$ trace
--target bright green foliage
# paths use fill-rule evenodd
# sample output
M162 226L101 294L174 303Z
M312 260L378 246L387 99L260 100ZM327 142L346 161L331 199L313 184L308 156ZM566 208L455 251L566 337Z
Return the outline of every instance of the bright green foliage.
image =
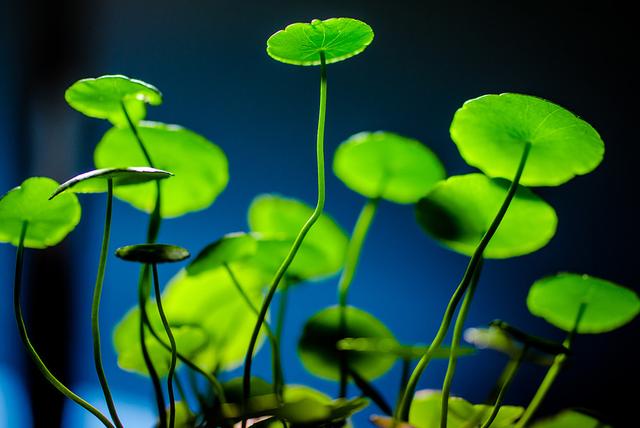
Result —
M131 167L127 168L109 168L93 170L76 176L68 180L59 186L50 198L52 199L61 193L67 190L71 190L76 193L98 193L107 191L107 182L110 178L115 186L119 186L139 184L151 181L164 179L173 176L170 172L147 167Z
M140 315L138 307L129 311L116 327L113 336L113 342L118 358L118 364L122 369L144 375L149 375L140 349L139 330ZM205 349L208 341L208 337L205 331L194 325L180 325L172 322L172 332L176 341L178 352L185 356L190 357ZM171 353L147 331L145 335L145 342L154 365L160 376L164 376L168 373ZM155 332L162 338L165 344L169 342L158 315L155 309L155 303L149 302L147 306L147 311L150 316L150 320Z
M353 307L346 307L346 327L343 336L340 331L340 309L337 305L322 310L308 319L298 344L298 350L302 363L308 371L319 377L337 381L340 377L340 352L344 352L348 367L367 380L372 380L386 373L392 366L396 358L394 355L345 351L338 351L337 344L343 338L379 338L394 341L393 335L384 324L372 315L360 309Z
M229 403L241 403L243 398L243 377L236 377L222 384L226 400ZM250 397L273 394L273 385L269 383L261 378L252 375L250 382L251 386L250 391L251 392Z
M395 339L383 338L346 338L338 341L337 348L341 350L390 355L403 359L419 359L427 350L428 346L412 346L399 344ZM451 352L451 347L440 347L433 352L432 359L448 359ZM471 355L475 353L473 348L461 346L457 348L455 355L459 357Z
M294 23L272 35L267 42L267 53L274 59L289 64L304 66L321 65L320 52L324 52L326 63L330 64L344 60L361 53L373 40L374 34L370 26L358 20L350 18L331 18L326 20L315 19L310 23Z
M184 260L191 255L186 249L178 246L165 244L138 244L118 248L115 253L117 257L127 261L150 264L178 262Z
M409 424L415 428L436 428L440 427L442 393L438 391L426 390L417 392L412 405L409 418ZM474 421L482 422L489 416L492 406L484 405L474 405L461 398L455 397L449 397L449 411L447 416L448 428L461 428L466 427L469 422ZM495 428L507 428L512 427L514 423L524 411L523 407L513 406L502 406L496 418L490 427Z
M206 344L191 355L191 359L203 369L212 371L218 366L223 370L229 370L238 366L243 359L248 346L249 338L256 321L256 316L249 308L224 269L218 268L196 275L188 275L183 269L168 284L162 296L163 307L171 326L188 326L197 328L207 336ZM119 354L125 350L135 353L136 362L144 367L137 331L137 324L129 319L133 316L138 317L137 308L120 322L116 329L116 348ZM262 277L256 277L252 271L243 271L236 273L247 294L255 306L259 307L262 300L261 286L264 282ZM157 312L152 306L150 301L147 311L152 315L152 322L159 334L163 331Z
M416 205L416 212L418 221L428 234L449 248L460 253L471 256L498 211L506 196L510 183L502 179L491 179L481 174L469 174L461 176L455 176L437 184L431 192ZM505 258L523 255L536 251L548 243L555 233L557 224L557 217L553 208L529 190L521 187L517 191L506 214L484 253L484 258Z
M587 123L562 107L540 98L517 94L507 93L499 95L487 95L468 101L456 112L451 127L451 135L465 161L490 176L512 179L515 173L526 143L531 143L531 148L525 169L520 182L526 186L554 186L562 184L577 175L583 175L593 170L603 160L604 144L597 132Z
M161 204L163 217L174 217L207 208L226 187L228 180L228 163L224 152L217 146L198 134L179 126L152 122L143 122L138 125L138 131L153 162L153 167L173 172L176 176L161 184L162 193ZM97 168L127 167L131 165L146 165L147 162L130 129L124 128L112 128L105 134L95 150L94 159ZM117 197L128 202L137 208L150 213L155 205L156 183L147 183L139 185L116 188L114 192Z
M6 242L18 247L20 239L23 223L28 222L24 245L29 248L44 248L58 244L76 227L80 220L81 214L81 208L77 198L74 194L65 194L51 201L48 199L58 186L57 182L49 178L43 177L33 177L26 180L19 186L6 193L0 200L0 242Z
M636 317L640 311L640 300L634 291L605 280L589 276L570 273L562 273L557 275L541 279L535 282L530 289L527 301L528 308L531 313L566 331L571 331L576 321L580 307L584 304L584 310L577 329L577 333L601 333L610 331L625 325Z
M349 188L369 198L381 198L401 204L414 203L427 194L436 183L445 178L445 170L436 155L419 141L388 132L379 131L377 132L362 132L354 135L340 145L335 154L333 166L334 172Z
M146 108L145 104L158 105L162 103L162 95L158 89L147 83L120 75L106 75L96 78L90 78L79 80L65 91L65 99L70 106L87 116L102 119L106 119L116 126L127 126L127 121L122 106L124 104L131 119L135 124L146 116Z
M186 270L189 275L196 275L211 269L217 268L223 265L241 261L249 259L256 254L258 246L258 241L253 235L242 232L228 234L211 244L205 247L191 263L187 266Z
M554 416L537 422L532 425L531 428L613 428L609 425L603 423L592 417L580 412L571 410L565 410Z
M249 225L252 231L258 233L261 237L258 241L258 250L253 262L268 271L275 271L285 257L300 229L310 216L313 209L300 201L266 193L255 198L251 204L248 214ZM322 214L304 240L296 257L287 272L288 276L294 280L313 279L335 274L342 268L348 242L348 238L345 232L327 214Z

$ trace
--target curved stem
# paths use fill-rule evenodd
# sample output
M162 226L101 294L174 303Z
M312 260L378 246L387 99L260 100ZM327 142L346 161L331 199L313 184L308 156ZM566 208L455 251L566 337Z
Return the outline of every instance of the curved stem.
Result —
M279 299L278 304L278 311L275 330L275 335L279 343L283 333L286 315L286 311L288 303L289 285L286 281L286 277L281 280Z
M447 428L448 412L448 401L457 363L457 352L463 333L464 325L479 279L482 268L482 257L479 263L461 306L455 323L454 328L446 375L443 384L442 391L441 414L441 420L440 424L441 428Z
M347 249L344 266L338 285L339 321L340 337L344 337L347 328L346 313L346 309L348 293L357 267L364 242L378 207L379 202L379 198L370 198L366 202L361 211L354 227ZM343 398L346 396L349 373L349 367L347 366L346 355L344 352L340 352L340 373L339 398Z
M93 341L93 352L95 369L112 419L117 428L124 428L120 420L107 381L103 366L101 354L101 343L99 323L99 310L104 280L109 243L112 211L113 193L113 181L110 177L107 182L107 200L105 221L101 249L97 274L94 290L91 313L91 321Z
M283 388L284 384L281 360L279 342L278 338L272 330L268 322L265 321L263 325L266 333L270 341L272 349L272 368L274 388L274 392L279 402L282 402L283 396ZM259 312L242 286L228 263L224 262L223 265L234 285L246 304L255 315L258 316Z
M289 252L276 272L259 313L258 318L251 337L246 355L243 376L243 407L247 402L250 395L250 388L251 368L253 355L261 327L264 321L271 302L280 282L296 255L308 232L321 215L324 207L325 199L324 145L324 134L326 111L327 87L327 77L326 64L324 52L320 52L321 63L320 68L320 95L316 145L318 193L317 204L312 214L302 227L294 241ZM246 428L247 424L246 418L243 413L242 422L242 428Z
M155 262L152 266L155 298L159 314L164 328L171 346L171 358L167 378L167 386L169 401L169 428L174 428L175 424L175 399L173 387L173 380L175 369L177 362L177 346L167 318L163 308L160 289L157 268Z
M16 264L14 282L14 310L20 337L29 355L47 381L64 395L94 415L106 428L115 428L110 420L97 409L79 396L74 393L53 375L42 360L32 344L28 336L22 312L21 305L22 276L24 253L24 243L28 226L26 220L22 225L21 233L16 255Z
M556 356L552 365L545 376L533 398L515 427L516 428L524 428L540 406L561 370L568 357L568 354L560 354ZM578 328L579 323L585 311L586 305L582 302L577 314L573 329L567 336L563 344L567 349L570 349L574 338Z
M528 349L526 344L519 354L516 360L508 365L509 370L506 374L502 383L490 415L488 419L482 424L481 428L489 428L497 416L504 399L506 392L510 386L521 364Z
M158 411L159 423L159 428L167 428L166 411L166 407L159 377L151 359L146 343L145 336L145 325L150 324L146 309L146 305L150 289L146 286L149 278L149 270L148 265L144 265L140 273L139 290L139 307L140 315L139 332L141 349L146 367L149 373L152 383Z
M476 248L469 262L462 279L451 298L447 307L440 326L434 339L431 343L428 349L419 361L410 378L405 392L395 415L396 419L407 420L413 396L417 387L418 381L432 358L433 354L440 346L446 335L457 306L468 287L482 257L483 253L501 222L516 192L527 160L531 145L527 143L524 148L517 171L509 188L506 196L497 214Z

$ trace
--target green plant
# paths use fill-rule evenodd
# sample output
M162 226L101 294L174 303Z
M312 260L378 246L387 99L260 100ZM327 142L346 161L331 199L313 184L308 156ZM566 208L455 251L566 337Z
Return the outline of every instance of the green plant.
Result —
M373 40L373 30L363 22L345 17L292 25L268 38L267 53L278 61L297 66L320 66L320 92L316 147L318 196L315 207L275 194L258 195L248 209L249 231L226 234L207 246L161 290L157 263L182 261L190 255L184 248L155 243L163 218L176 217L210 206L228 183L228 165L223 151L205 138L180 126L144 121L147 106L163 102L159 90L146 83L118 75L79 80L64 94L68 103L83 114L113 123L93 152L96 169L59 184L50 178L32 177L0 198L0 241L17 246L14 304L19 331L28 353L50 383L109 427L122 427L102 366L99 321L100 300L108 253L113 195L148 213L147 243L118 248L117 257L142 264L138 281L138 306L129 311L113 332L119 366L152 379L160 428L255 426L330 427L347 425L350 417L373 401L385 415L371 418L377 426L535 428L605 426L582 412L566 411L553 418L529 423L570 354L575 335L604 333L629 323L640 311L640 301L634 291L587 275L560 274L539 280L531 288L527 302L529 311L568 333L563 344L536 337L499 320L487 327L464 330L466 317L478 287L484 260L522 256L541 249L555 236L558 220L555 210L526 186L555 186L595 169L602 159L605 145L593 127L562 107L540 98L518 94L487 95L468 101L455 113L450 133L465 161L483 172L449 177L436 155L419 141L389 132L360 132L342 143L334 155L333 172L349 188L366 199L350 236L324 211L325 193L324 137L327 91L327 66L362 53ZM105 223L92 306L93 358L110 418L74 393L51 373L30 342L21 311L20 297L24 247L44 249L60 242L80 222L80 207L75 193L107 193ZM435 336L428 346L399 343L392 332L373 315L348 303L349 292L367 235L382 202L414 205L417 220L426 233L445 247L469 257L468 267L451 297ZM270 302L279 291L285 303L287 290L304 282L337 274L337 304L312 315L304 325L297 352L309 373L338 383L336 399L305 386L287 384L279 346L284 321L283 303L273 320L269 319ZM487 404L474 404L449 394L458 358L473 355L475 348L460 345L463 337L478 349L490 348L507 354L510 359ZM522 363L548 365L548 372L527 408L502 404ZM449 360L442 391L415 391L426 366L436 357ZM373 382L400 359L403 371L395 405L388 404ZM271 384L252 375L253 356L267 338L273 363ZM199 406L194 410L177 375L181 364L207 382L204 393L197 380L190 384ZM223 381L221 374L244 363L242 378ZM361 397L346 399L348 382L358 387ZM453 322L452 343L443 344Z

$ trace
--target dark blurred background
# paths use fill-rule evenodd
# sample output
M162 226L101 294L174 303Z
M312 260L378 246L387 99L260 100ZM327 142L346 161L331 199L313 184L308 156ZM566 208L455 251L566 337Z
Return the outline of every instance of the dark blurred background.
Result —
M335 16L357 17L372 25L377 37L364 54L330 67L326 147L329 161L339 143L358 131L384 129L421 139L441 157L450 175L469 172L447 133L453 113L465 100L487 93L513 91L545 97L579 114L600 132L606 144L605 160L595 172L558 188L538 190L556 208L560 218L558 233L547 247L532 255L510 260L488 262L467 325L482 325L498 317L537 334L560 340L564 334L527 313L525 300L529 285L537 278L563 270L590 273L637 289L637 182L632 154L636 144L637 55L634 14L615 3L542 2L325 1L321 2L286 1L271 2L192 0L187 2L128 0L93 1L1 0L0 31L0 194L32 175L48 175L59 181L92 168L92 150L108 126L100 121L84 117L64 104L63 91L77 79L119 72L152 83L163 91L165 103L149 111L148 118L183 125L218 143L229 156L231 184L210 209L165 222L159 240L180 244L195 252L226 232L246 229L245 211L255 194L274 191L315 202L314 146L319 70L285 65L271 60L264 51L267 37L288 23ZM415 223L411 207L383 203L368 238L349 300L383 319L402 342L427 342L433 337L445 305L466 264L466 258L443 249L426 237ZM92 364L89 324L90 303L100 241L104 196L85 196L82 223L64 244L47 251L29 251L25 303L29 328L38 349L56 374L97 403L101 399ZM575 343L575 357L559 378L539 413L544 416L565 407L589 407L620 427L637 427L638 320L617 331L599 336L579 336ZM10 303L15 248L0 246L0 427L94 427L96 423L43 382L19 344ZM153 424L151 390L145 379L119 370L109 339L113 326L135 301L135 269L110 258L101 313L107 373L128 427L149 427ZM296 358L295 345L305 318L336 300L336 278L292 289L283 347L287 379L335 394L336 386L307 374ZM486 351L460 361L453 392L475 402L483 400L506 361L501 355ZM345 229L350 230L364 199L345 188L329 171L327 209ZM111 248L144 240L145 215L118 201L116 205ZM528 404L545 370L528 366L517 377L506 401L513 404ZM447 363L435 362L424 375L421 387L439 388ZM399 367L376 383L390 401L396 395ZM256 373L269 377L268 351L257 356ZM366 415L378 410L372 407L355 419L356 426L368 426ZM160 274L167 280L176 271L166 267Z

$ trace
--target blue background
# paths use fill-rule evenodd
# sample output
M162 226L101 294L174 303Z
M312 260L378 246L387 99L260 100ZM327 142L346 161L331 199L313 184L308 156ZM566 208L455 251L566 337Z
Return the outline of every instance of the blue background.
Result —
M92 149L109 126L75 112L64 103L63 92L76 79L119 72L152 83L163 91L164 105L149 110L148 118L183 125L210 138L226 152L230 165L230 185L210 209L163 223L159 241L178 243L195 252L224 233L246 229L245 211L255 194L275 192L315 202L315 133L318 93L318 68L291 67L271 60L264 51L267 36L291 22L350 15L372 25L377 37L364 54L329 67L329 94L326 138L328 211L346 230L350 230L364 201L330 174L331 156L339 143L358 131L384 129L420 139L440 156L450 175L470 172L447 135L452 114L466 100L486 93L519 92L548 98L581 115L600 132L608 148L603 164L593 173L558 188L538 189L561 217L557 235L548 246L531 256L487 263L467 324L474 327L498 317L540 335L560 340L563 334L527 313L525 299L529 285L539 277L561 271L585 272L637 288L634 244L637 240L637 183L630 153L635 143L635 118L632 112L633 86L630 14L606 5L591 9L581 4L523 4L516 2L327 1L316 3L297 1L264 2L192 0L188 2L123 0L51 3L41 0L3 0L0 27L0 192L4 192L31 175L48 175L60 180L92 168ZM367 309L387 324L402 342L425 342L432 339L448 299L468 260L439 246L424 235L414 221L412 207L382 203L366 243L350 297L351 303ZM58 374L97 403L101 399L92 365L89 320L91 293L99 248L104 201L103 196L84 196L82 223L63 245L47 252L28 251L27 316L37 347ZM602 413L622 427L631 425L633 394L626 394L637 382L637 320L617 332L577 338L574 358L540 410L543 415L568 406L588 407ZM20 347L10 306L14 247L0 246L0 427L76 427L96 425L73 405L64 407L56 392L40 380ZM151 426L152 395L147 381L117 369L109 331L135 301L136 269L110 258L103 301L102 326L107 374L128 426ZM334 395L337 386L308 375L296 358L295 345L305 318L336 301L336 277L323 282L304 285L291 290L283 347L286 375L289 382L306 383ZM482 401L506 361L501 355L486 351L460 361L453 392L472 401ZM144 240L146 216L120 201L116 205L111 248ZM527 404L545 371L525 366L508 395L508 403ZM439 388L447 363L434 362L424 376L420 387ZM391 402L395 396L399 375L398 367L375 383ZM268 351L258 354L255 372L269 377ZM364 427L373 407L357 417L356 424ZM167 280L178 268L167 267L160 274Z

